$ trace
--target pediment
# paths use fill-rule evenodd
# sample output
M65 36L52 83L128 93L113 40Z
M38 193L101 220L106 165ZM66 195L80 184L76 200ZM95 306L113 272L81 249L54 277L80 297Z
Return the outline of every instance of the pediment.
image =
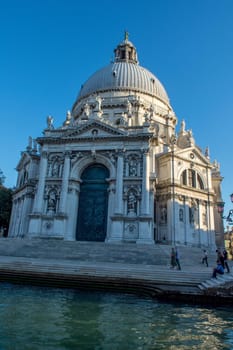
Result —
M26 152L22 152L21 155L21 157L16 167L17 172L18 171L22 169L25 165L29 163L31 159L28 153Z
M80 126L75 128L75 130L70 130L63 134L63 139L84 138L100 138L118 136L125 136L126 132L117 128L101 122L95 120L95 121L88 122Z
M175 155L187 161L193 162L196 163L200 163L203 165L210 165L210 159L203 154L201 150L198 147L194 146L196 147L192 147L175 151Z

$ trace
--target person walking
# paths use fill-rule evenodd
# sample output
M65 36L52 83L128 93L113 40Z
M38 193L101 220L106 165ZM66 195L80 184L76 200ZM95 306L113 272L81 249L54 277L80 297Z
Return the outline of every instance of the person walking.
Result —
M171 250L170 260L170 264L171 268L175 268L176 266L176 255L175 250L173 247Z
M178 249L179 248L175 247L175 255L177 267L178 270L181 270L180 259Z
M206 250L203 250L203 254L202 263L203 265L205 263L208 268L208 255Z
M228 253L226 249L223 250L224 263L227 270L227 273L230 273L230 269L228 263Z

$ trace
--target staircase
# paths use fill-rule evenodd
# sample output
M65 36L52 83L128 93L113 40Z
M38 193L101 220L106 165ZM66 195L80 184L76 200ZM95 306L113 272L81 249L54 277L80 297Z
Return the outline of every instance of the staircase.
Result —
M201 263L202 255L202 249L194 247L178 246L182 270L170 269L170 257L171 245L139 245L131 243L125 243L113 244L97 242L76 242L48 239L32 239L0 238L0 280L21 283L46 285L53 286L110 290L115 291L138 292L154 296L159 294L190 295L203 295L210 289L217 288L233 281L233 276L230 272L212 279L212 270L216 263L216 252L209 252L209 268Z

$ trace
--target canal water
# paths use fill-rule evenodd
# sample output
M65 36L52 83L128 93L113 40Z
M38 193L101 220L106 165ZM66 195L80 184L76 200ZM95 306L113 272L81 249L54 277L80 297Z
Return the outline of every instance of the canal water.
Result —
M157 350L167 349L176 350L183 349L208 350L233 349L233 308L223 307L216 308L199 306L192 306L185 304L172 304L125 294L116 294L47 288L29 287L0 283L0 350L93 350Z

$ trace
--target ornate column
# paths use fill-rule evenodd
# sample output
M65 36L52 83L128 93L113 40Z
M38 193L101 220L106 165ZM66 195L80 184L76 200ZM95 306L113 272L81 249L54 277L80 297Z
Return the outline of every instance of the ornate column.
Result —
M117 165L116 184L115 205L115 214L119 214L122 215L123 213L123 164L124 162L123 153L119 153L117 160Z
M43 203L44 190L45 184L45 180L47 168L47 164L48 160L47 158L48 154L47 152L43 151L41 155L40 170L39 175L39 179L38 183L37 190L34 202L33 213L41 213L43 208L42 209Z
M70 170L70 152L66 152L65 155L64 167L63 172L62 186L61 190L60 203L59 211L62 213L64 213L66 208L67 197L68 191L68 186Z
M148 150L145 150L143 154L143 166L142 185L142 195L141 210L141 214L144 215L149 215L150 213L149 201L150 199L150 189L149 184L150 186L149 180L150 182L149 176L150 172L149 165L149 154Z

